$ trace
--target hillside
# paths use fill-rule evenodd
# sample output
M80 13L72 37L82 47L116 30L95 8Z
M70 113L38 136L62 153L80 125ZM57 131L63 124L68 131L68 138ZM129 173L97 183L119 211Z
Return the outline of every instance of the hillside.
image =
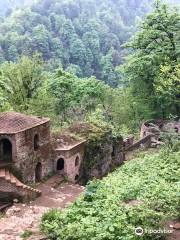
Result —
M5 63L0 65L0 111L14 110L41 116L52 116L54 126L69 124L75 121L80 121L96 119L101 120L113 125L115 129L123 129L127 132L135 132L143 121L156 118L166 118L180 116L179 103L179 66L179 12L170 5L156 4L151 12L144 19L139 28L129 41L124 44L126 48L122 48L122 44L127 40L135 29L134 25L137 19L136 14L143 15L142 3L125 1L115 1L109 0L101 1L97 5L95 0L87 1L78 0L70 2L46 1L33 5L30 9L26 8L17 10L0 24L0 42L1 50L0 60ZM39 55L35 52L41 52L44 61ZM96 79L90 75L96 75ZM119 85L118 89L113 87ZM23 54L28 56L19 56Z
M143 16L149 7L151 0L136 1L118 0L104 0L106 1L86 0L63 1L57 0L42 0L28 8L18 9L12 12L0 25L0 51L2 52L0 63L6 60L17 61L19 55L23 54L27 55L31 55L36 51L41 53L45 61L49 61L50 69L60 66L80 77L88 77L94 75L99 79L101 79L113 86L117 86L119 76L116 67L123 62L123 58L126 52L122 47L122 44L127 41L135 30L135 24L137 20ZM20 1L16 1L18 6Z
M164 224L167 220L176 219L178 216L179 203L178 190L179 173L178 166L179 152L169 152L162 149L159 153L143 154L127 163L122 167L118 169L102 180L94 180L87 185L85 194L80 198L70 207L62 212L53 210L45 215L42 220L42 229L49 237L49 239L69 239L73 240L82 239L101 240L110 239L135 240L140 238L135 232L135 227L140 227L145 231L141 238L143 240L165 239ZM158 233L152 232L159 229L163 230Z
M6 14L6 16L0 25L0 63L6 61L16 61L20 55L31 55L37 52L41 53L44 60L48 62L49 71L58 67L63 67L63 69L75 74L79 77L89 77L93 75L112 86L116 86L120 83L121 75L118 66L124 62L124 57L128 54L122 45L131 37L136 30L136 25L151 8L153 0L145 0L141 1L137 0L106 0L102 1L90 0L42 0L38 1L20 0L12 1L8 0L4 1L0 1L0 12ZM169 0L171 4L179 1Z

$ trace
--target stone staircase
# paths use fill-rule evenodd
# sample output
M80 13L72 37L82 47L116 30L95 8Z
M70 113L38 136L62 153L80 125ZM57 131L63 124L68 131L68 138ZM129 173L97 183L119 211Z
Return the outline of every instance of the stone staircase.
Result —
M26 200L30 200L35 198L40 195L41 195L41 191L38 190L26 185L20 181L6 168L1 168L0 171L0 190L1 194L3 191L4 193L9 192L21 197L23 201Z

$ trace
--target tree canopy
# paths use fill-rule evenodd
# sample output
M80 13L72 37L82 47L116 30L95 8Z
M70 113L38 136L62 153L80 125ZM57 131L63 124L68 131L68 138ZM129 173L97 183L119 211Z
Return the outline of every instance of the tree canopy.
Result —
M134 30L133 25L137 19L136 14L142 15L142 1L114 1L110 0L100 1L97 5L95 0L83 1L79 0L73 1L44 0L34 4L31 8L17 9L0 24L0 42L1 46L0 67L0 111L12 110L45 116L50 116L53 120L54 126L61 126L76 121L82 121L96 118L105 120L116 128L126 132L137 130L141 122L148 119L162 117L179 116L179 95L180 91L179 78L180 73L179 56L180 51L179 38L179 32L180 16L178 10L157 1L152 12L148 14L140 24L135 34L127 41ZM128 11L128 18L122 14L124 10ZM132 7L136 9L131 12Z
M148 0L139 1L117 0L105 0L101 1L91 0L42 0L31 5L31 7L18 8L2 20L0 26L0 49L1 55L0 62L7 61L17 61L19 55L26 55L30 56L36 51L41 53L44 60L50 62L51 66L60 66L65 70L71 70L80 77L89 77L93 75L111 85L112 86L117 86L119 80L115 70L116 66L122 63L125 52L121 45L126 42L135 30L135 22L144 15L148 8L146 4L152 1Z
M180 82L179 75L180 43L179 45L180 27L180 16L178 10L170 8L165 4L162 4L158 1L157 1L153 12L147 16L143 23L141 24L140 29L126 46L130 47L133 53L129 55L125 64L124 65L124 73L125 81L129 83L132 89L132 93L136 97L137 101L143 101L145 105L151 112L151 116L159 116L165 118L171 113L179 116L180 112L179 105Z

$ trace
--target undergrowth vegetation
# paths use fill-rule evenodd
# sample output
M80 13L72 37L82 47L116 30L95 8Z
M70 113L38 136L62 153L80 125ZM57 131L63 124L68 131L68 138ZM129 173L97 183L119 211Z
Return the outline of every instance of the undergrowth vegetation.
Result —
M165 233L154 234L149 230L159 229L163 229L167 219L177 219L178 217L179 194L178 196L179 180L179 176L180 172L178 168L179 155L179 151L174 152L167 148L158 152L149 154L145 153L141 153L134 159L128 162L114 172L110 174L102 180L93 180L87 185L85 193L69 208L62 211L56 210L52 210L43 216L41 226L42 231L48 235L49 239L74 240L116 240L135 240L141 238L135 234L135 227L141 227L144 229L144 233L141 237L142 240L146 240L165 239Z

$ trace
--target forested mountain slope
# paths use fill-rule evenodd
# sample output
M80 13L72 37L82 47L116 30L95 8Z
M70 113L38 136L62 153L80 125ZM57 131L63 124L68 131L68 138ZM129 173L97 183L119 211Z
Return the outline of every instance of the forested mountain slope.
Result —
M79 76L88 76L95 75L98 79L102 79L106 82L115 86L119 77L116 68L121 62L125 53L121 46L126 42L135 30L135 23L139 17L142 17L149 7L151 0L130 0L132 1L124 0L60 0L42 0L28 8L18 9L5 18L0 25L0 49L1 55L0 62L7 60L16 61L19 55L25 54L31 55L36 51L41 53L44 60L49 61L49 65L53 68L59 65L71 72L75 73Z
M135 15L131 19L118 15L118 7L123 6L111 1L112 4L108 6L109 0L99 2L98 6L90 3L96 0L82 2L77 0L80 5L71 4L71 8L64 2L53 4L50 0L49 5L35 4L31 9L17 10L0 25L1 61L12 60L16 62L4 62L0 67L0 111L12 110L43 116L51 116L54 120L54 125L59 126L58 121L61 120L61 125L77 120L91 119L95 116L121 129L125 126L133 130L138 128L140 123L145 120L157 118L166 118L179 116L179 79L180 69L179 58L180 49L179 40L179 27L180 19L178 11L170 6L158 3L146 17L130 41L126 42L127 52L121 47L134 29ZM120 78L124 88L113 88L93 77L83 78L93 74L111 85L116 86ZM33 55L36 51L41 52L45 62L37 54ZM59 66L63 67L66 71L56 71ZM116 67L123 59L124 63L120 66ZM30 55L18 58L21 54ZM71 74L73 70L78 76ZM128 10L128 4L123 10ZM129 11L132 17L133 12ZM130 131L125 128L125 132Z

